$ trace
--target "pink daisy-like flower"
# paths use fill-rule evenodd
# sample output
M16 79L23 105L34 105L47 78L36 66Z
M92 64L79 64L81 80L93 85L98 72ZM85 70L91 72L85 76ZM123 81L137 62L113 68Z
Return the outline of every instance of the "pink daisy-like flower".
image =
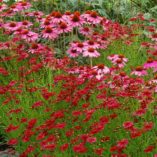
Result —
M91 36L91 35L93 31L90 27L80 27L79 30L80 33L85 36Z
M4 24L3 27L10 31L15 31L20 27L19 23L14 22L11 22Z
M48 27L45 28L42 32L43 39L44 38L53 40L56 39L58 36L58 31L57 33L56 29L52 28L48 26Z
M52 20L54 24L58 24L63 21L64 21L63 16L60 12L52 12L51 15L53 17Z
M74 42L70 43L71 47L81 53L83 52L84 48L84 44L80 42Z
M52 27L53 27L52 21L52 17L48 17L48 18L45 19L45 18L41 20L40 24L41 28Z
M34 32L30 31L28 29L24 29L19 32L21 33L17 35L20 35L21 38L29 42L32 42L38 39L38 34Z
M130 74L138 76L143 76L147 75L147 71L145 70L144 69L142 66L139 66Z
M33 25L30 21L25 20L21 22L19 22L20 27L24 27L27 28Z
M63 17L64 21L69 21L71 17L71 12L68 11L64 13L62 17Z
M32 5L28 2L21 2L23 1L19 2L16 4L20 11L21 10L25 10L30 8L31 6Z
M96 49L98 49L100 45L96 42L93 41L93 40L89 40L84 42L85 47L88 47L86 48L91 47L92 47Z
M145 64L142 66L146 69L153 68L157 69L157 61L152 60L154 59L149 58Z
M88 22L91 24L100 24L101 20L102 22L102 17L98 16L97 12L93 11L87 11L86 13L82 15L87 21Z
M82 26L85 22L80 15L80 13L79 12L75 12L72 16L71 14L71 20L70 18L69 24L73 27L78 27Z
M62 23L59 23L57 30L59 34L71 32L72 31L72 27L66 23L64 22L60 22Z
M0 7L0 12L2 12L2 11L7 9L9 7L5 4L1 4Z
M100 56L99 52L96 51L93 47L89 47L89 48L84 49L83 54L84 57L88 57L92 58L99 57Z
M120 55L115 54L117 55L114 54L112 55L111 55L107 57L112 63L114 65L118 66L119 68L123 68L127 62L129 60L123 56L125 55L120 54Z
M106 74L110 72L110 69L106 66L103 65L105 64L101 64L96 66L95 66L91 69L94 69L97 73L96 78L99 80Z
M157 33L155 33L150 36L150 37L153 41L157 41Z
M40 11L36 11L32 12L25 12L25 16L33 17L40 18L44 15L44 13Z
M75 50L72 46L67 52L70 57L74 58L79 56L80 55L80 51L79 53L76 49Z
M29 49L29 52L33 54L36 53L34 54L39 54L40 53L42 48L44 48L40 45L42 44L32 43Z

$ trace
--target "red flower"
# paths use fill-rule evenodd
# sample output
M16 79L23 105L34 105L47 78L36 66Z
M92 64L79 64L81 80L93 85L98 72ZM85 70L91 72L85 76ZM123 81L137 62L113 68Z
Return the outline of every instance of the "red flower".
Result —
M98 155L101 156L104 150L104 148L98 148L93 151Z
M83 153L87 152L87 148L85 147L83 143L81 143L79 144L74 146L73 148L74 152L79 153Z
M15 126L11 124L4 130L7 132L7 133L13 131L17 130L19 127L20 126Z
M13 138L8 141L8 145L16 145L18 142L19 141L15 138Z
M66 151L64 150L68 149L69 144L68 143L64 143L66 144L63 144L60 148L61 151Z
M37 121L37 119L32 119L28 121L28 124L27 129L32 129L36 123Z
M151 146L149 146L143 151L146 153L152 152L155 147L150 145Z

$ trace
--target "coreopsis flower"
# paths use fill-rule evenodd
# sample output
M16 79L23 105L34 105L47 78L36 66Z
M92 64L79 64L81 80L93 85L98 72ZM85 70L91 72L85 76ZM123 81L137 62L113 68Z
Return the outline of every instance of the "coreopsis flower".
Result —
M83 56L86 57L95 58L100 56L100 53L92 47L87 47L89 48L85 48L83 52Z
M135 70L130 73L133 75L139 76L143 76L147 75L147 71L141 66L138 66Z
M130 121L127 121L123 123L123 125L124 129L128 130L132 130L134 126L134 123Z
M58 33L56 29L54 28L52 28L48 26L48 27L45 28L42 32L43 39L44 38L53 40L56 39L58 37Z
M83 153L87 152L87 149L83 143L80 143L80 144L73 146L73 151L77 153Z

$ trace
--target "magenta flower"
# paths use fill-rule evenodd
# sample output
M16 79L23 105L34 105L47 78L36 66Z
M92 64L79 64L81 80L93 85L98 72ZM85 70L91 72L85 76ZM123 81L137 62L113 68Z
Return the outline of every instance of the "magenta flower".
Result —
M80 33L85 36L91 36L91 35L93 31L90 27L80 27L79 30Z
M105 64L101 64L97 66L95 66L91 69L94 69L97 73L96 77L99 81L102 77L103 78L104 75L109 73L110 71L110 69L106 66L103 65Z
M4 24L3 27L10 31L16 31L20 26L20 24L16 22L11 22Z
M70 42L71 47L81 53L83 52L84 48L85 45L83 43L79 42L72 42L71 44Z
M87 12L81 16L85 18L85 20L91 24L100 24L101 20L102 22L102 17L98 16L97 12L93 11L89 11Z
M82 26L85 22L80 15L80 13L76 12L72 15L71 16L71 20L70 18L69 24L73 27L77 27Z
M80 55L80 51L79 53L76 49L75 50L72 46L67 52L70 57L74 58L79 56Z
M142 66L137 67L134 71L133 70L131 74L134 75L139 76L143 76L147 75L147 71L145 70L144 69Z
M16 35L17 33L21 38L22 39L23 39L29 42L30 42L34 41L38 39L38 34L34 32L28 30L28 29L24 29L19 32L15 32ZM18 33L19 33L20 34L18 34Z
M85 49L84 48L83 55L85 57L95 58L100 56L99 52L94 49L93 47L90 47Z
M59 23L57 30L59 34L71 32L72 31L72 27L66 23L64 22L60 22L62 23Z
M42 32L43 39L44 38L53 40L56 39L58 37L58 33L57 30L52 28L48 26L48 27L45 28Z

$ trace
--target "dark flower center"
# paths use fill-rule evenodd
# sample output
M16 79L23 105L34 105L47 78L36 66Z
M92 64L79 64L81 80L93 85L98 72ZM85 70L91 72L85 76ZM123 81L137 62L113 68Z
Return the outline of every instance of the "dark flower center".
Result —
M90 13L91 17L96 18L97 18L97 12L94 11Z
M94 51L94 48L88 48L88 52L93 53L94 53L95 49Z
M143 69L143 67L142 66L138 66L137 68L136 66L136 71L142 71Z
M79 22L80 20L79 16L77 15L73 15L72 20L74 22Z
M9 26L11 27L15 27L16 25L16 23L12 22L12 24L11 22Z
M51 27L47 27L45 30L46 33L52 33L52 28Z
M38 47L39 46L35 43L34 42L31 46L32 49L37 49Z
M67 24L63 22L60 23L60 28L62 29L66 29L67 28Z

